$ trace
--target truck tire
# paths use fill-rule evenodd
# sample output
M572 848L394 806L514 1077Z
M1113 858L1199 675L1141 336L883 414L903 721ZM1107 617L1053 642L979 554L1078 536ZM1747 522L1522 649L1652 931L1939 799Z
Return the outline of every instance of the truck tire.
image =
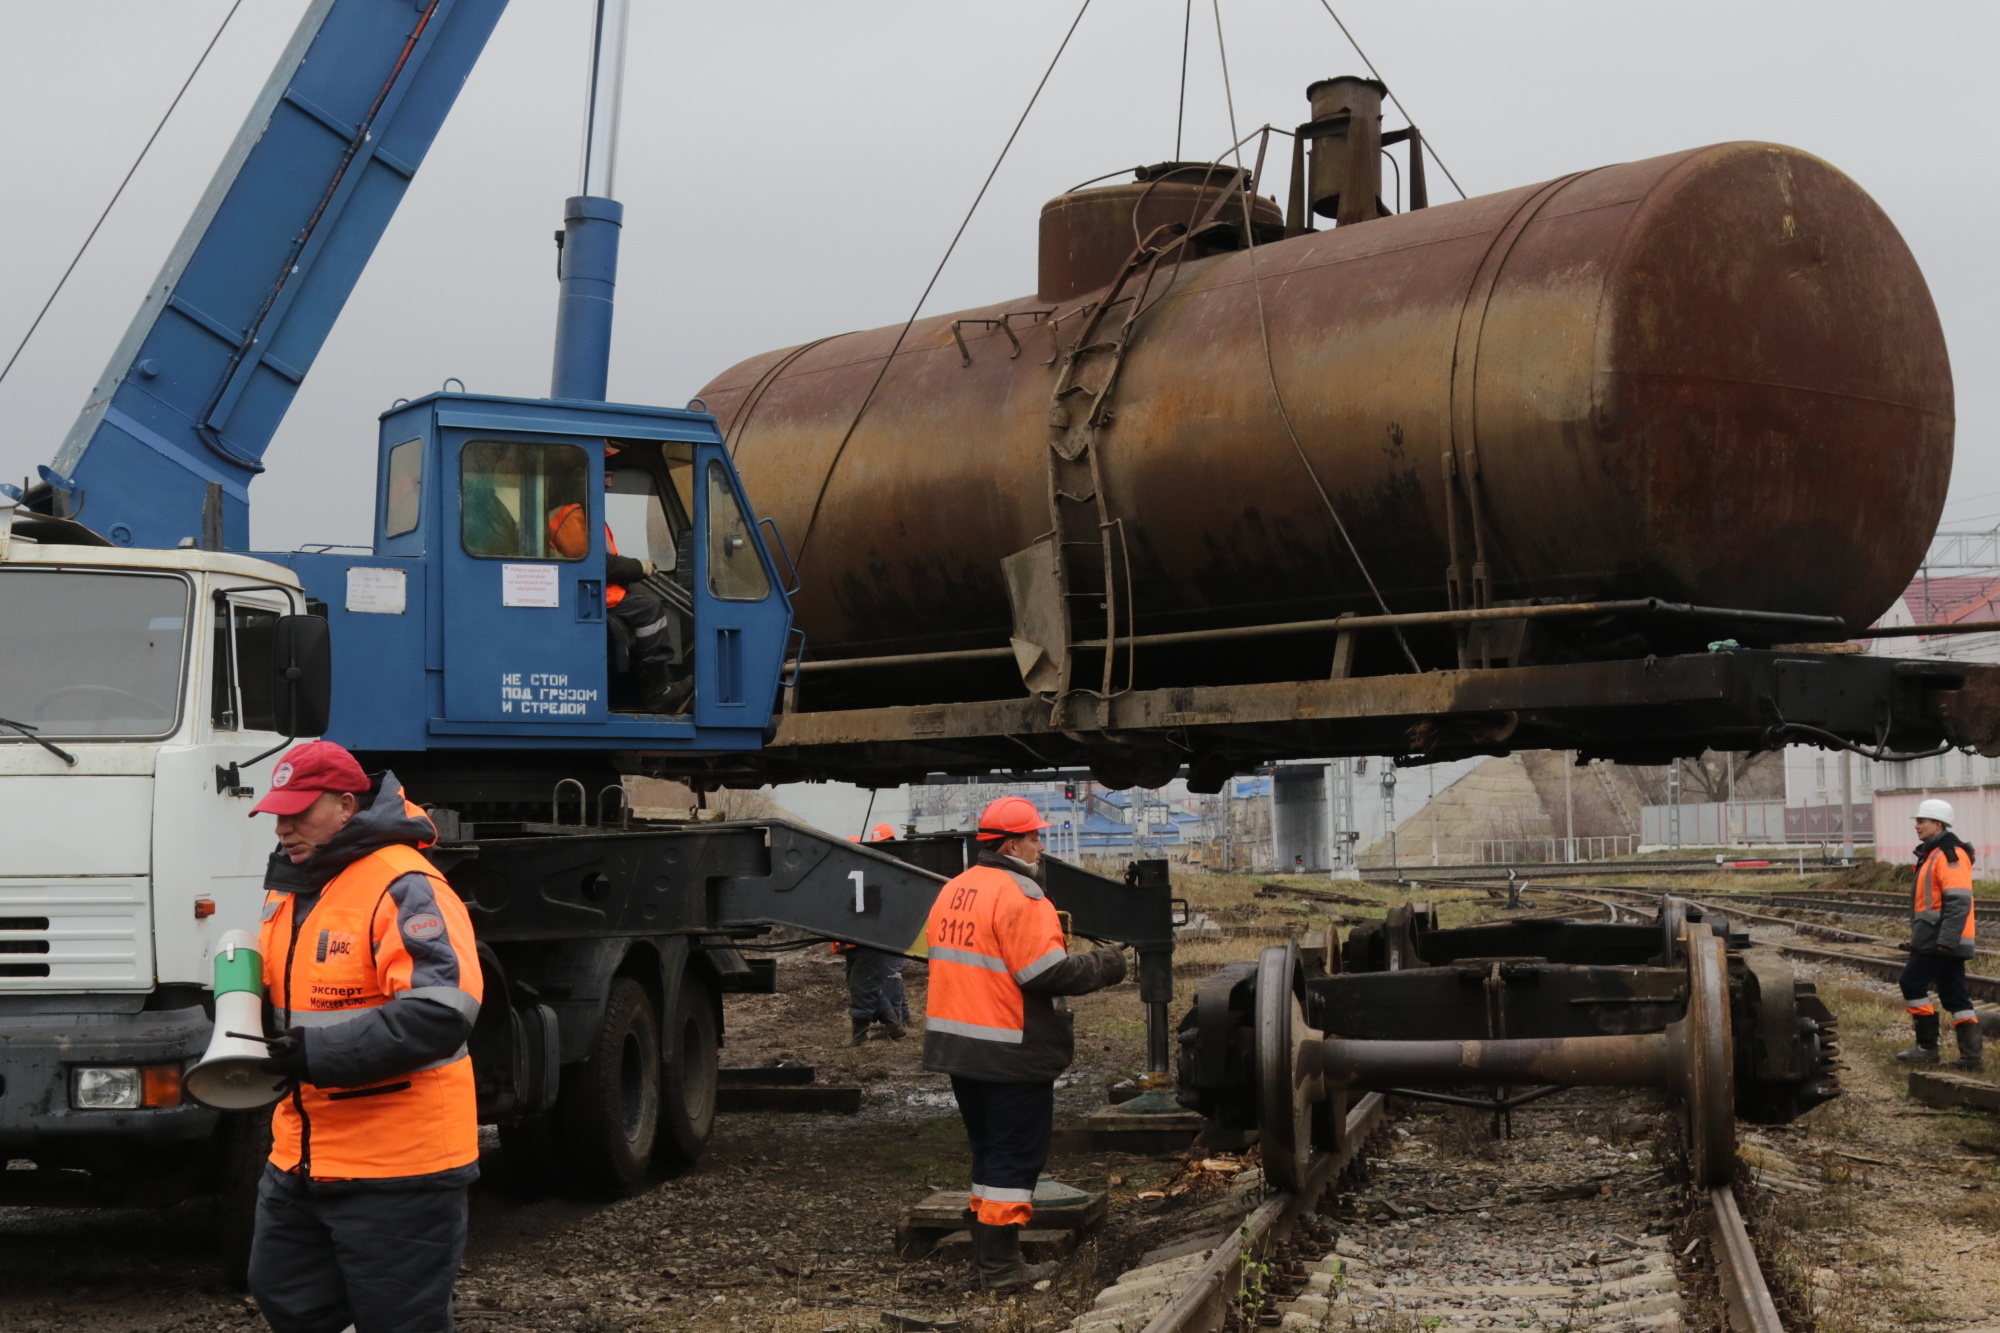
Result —
M214 1200L218 1254L225 1282L236 1290L247 1290L249 1260L254 1230L258 1187L272 1147L270 1110L222 1114L216 1133L216 1164Z
M718 1079L717 1069L719 1040L713 996L707 983L696 976L683 977L674 1008L676 1058L664 1069L658 1133L653 1152L655 1166L672 1175L694 1165L705 1150L714 1125Z
M661 1070L658 1024L649 995L637 981L621 976L613 980L602 1025L588 1057L579 1065L565 1067L559 1107L564 1149L576 1184L593 1193L625 1193L642 1181L649 1168L660 1116Z

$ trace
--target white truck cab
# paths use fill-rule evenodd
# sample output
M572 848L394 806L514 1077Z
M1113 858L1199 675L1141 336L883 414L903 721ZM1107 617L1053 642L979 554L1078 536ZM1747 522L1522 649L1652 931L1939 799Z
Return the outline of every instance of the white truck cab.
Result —
M148 1202L201 1188L206 1171L219 1117L183 1096L180 1079L210 1039L210 949L228 929L257 929L264 863L274 843L269 820L247 817L289 733L281 670L273 665L308 602L289 569L245 556L189 549L163 551L37 542L21 529L48 528L0 511L0 1080L0 1202Z

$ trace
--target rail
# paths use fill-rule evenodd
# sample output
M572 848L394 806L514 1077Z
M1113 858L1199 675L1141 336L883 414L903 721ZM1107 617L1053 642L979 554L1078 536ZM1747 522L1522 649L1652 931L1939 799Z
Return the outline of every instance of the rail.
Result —
M1259 1207L1220 1245L1169 1303L1146 1324L1142 1333L1192 1333L1221 1327L1224 1306L1241 1281L1243 1262L1261 1257L1288 1237L1300 1215L1311 1210L1322 1192L1353 1162L1365 1143L1386 1118L1387 1102L1382 1093L1368 1093L1349 1111L1338 1151L1314 1153L1308 1162L1305 1189L1275 1195Z
M1712 1251L1722 1295L1735 1333L1785 1333L1733 1192L1724 1186L1710 1190L1712 1238Z
M1241 1286L1244 1266L1276 1250L1290 1235L1300 1215L1312 1210L1322 1192L1346 1170L1387 1116L1385 1094L1370 1093L1349 1112L1339 1151L1315 1153L1308 1163L1305 1189L1270 1197L1239 1226L1144 1327L1142 1333L1206 1333L1221 1328L1229 1301ZM1785 1333L1736 1199L1729 1187L1709 1190L1711 1250L1732 1333Z

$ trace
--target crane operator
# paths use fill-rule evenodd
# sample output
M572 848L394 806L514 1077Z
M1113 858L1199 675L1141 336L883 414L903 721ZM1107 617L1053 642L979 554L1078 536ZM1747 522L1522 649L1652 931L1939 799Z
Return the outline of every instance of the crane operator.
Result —
M613 673L632 676L644 712L671 713L684 699L687 691L676 688L668 669L675 661L670 631L672 611L665 599L642 581L658 572L651 559L621 556L608 521L605 525L605 608L614 626ZM577 560L586 557L590 543L587 505L572 501L551 510L547 522L550 546L565 559ZM621 451L608 443L605 450L604 481L607 492L612 488L617 473L612 461Z
M985 1288L1003 1292L1051 1277L1057 1265L1026 1265L1021 1254L1021 1234L1032 1215L1035 1186L1051 1148L1054 1082L1074 1060L1073 1019L1060 997L1095 992L1125 979L1123 952L1110 947L1072 956L1067 953L1062 922L1043 891L1040 830L1050 826L1026 798L1008 795L989 804L979 819L977 862L940 888L926 928L929 970L924 1068L948 1074L972 1150L971 1229L980 1281Z

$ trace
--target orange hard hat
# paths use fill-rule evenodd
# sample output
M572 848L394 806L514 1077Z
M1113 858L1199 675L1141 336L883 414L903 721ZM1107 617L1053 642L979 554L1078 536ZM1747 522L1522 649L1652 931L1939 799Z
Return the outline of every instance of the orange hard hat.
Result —
M893 828L888 823L877 823L870 832L868 841L878 841L893 840L895 836Z
M1047 821L1042 819L1039 810L1031 801L1019 796L1007 796L995 800L981 813L977 835L979 840L995 840L1024 834L1053 826Z

